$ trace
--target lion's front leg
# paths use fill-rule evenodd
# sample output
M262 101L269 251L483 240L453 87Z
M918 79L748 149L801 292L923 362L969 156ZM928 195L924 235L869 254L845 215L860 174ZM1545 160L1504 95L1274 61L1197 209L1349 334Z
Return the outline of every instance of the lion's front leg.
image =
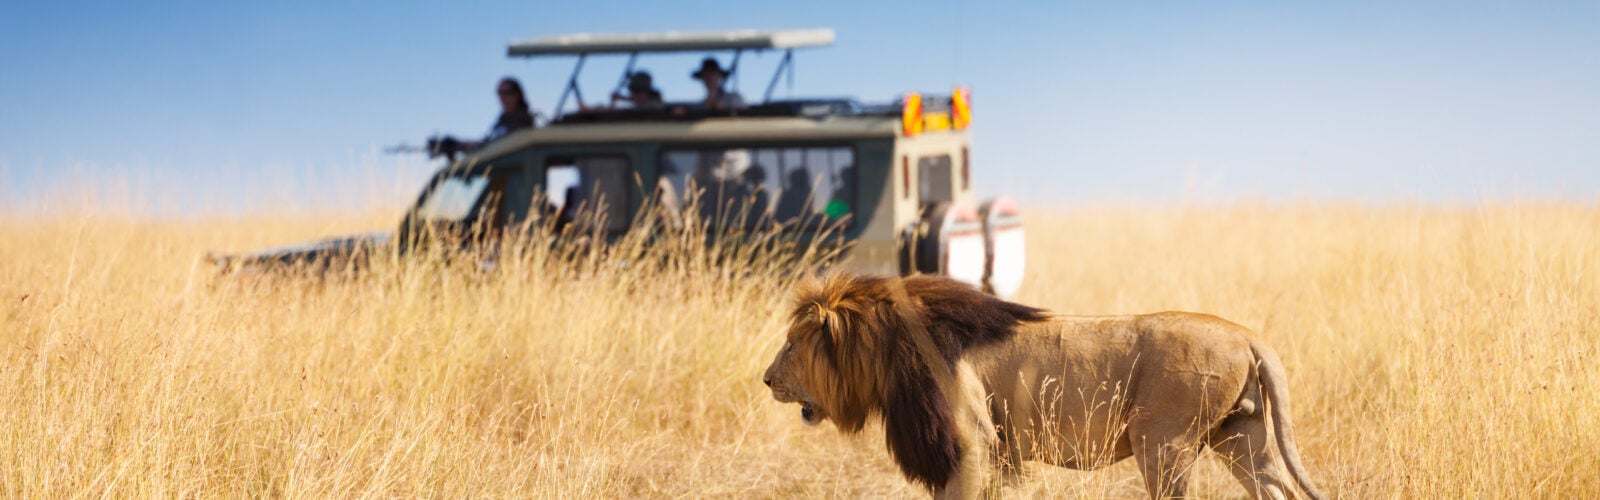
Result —
M944 486L933 491L935 498L954 498L965 499L997 496L990 486L998 487L998 483L990 483L995 464L991 454L998 445L998 436L988 409L987 392L973 368L967 362L959 362L957 366L955 394L950 399L956 415L961 448L961 460L955 472Z

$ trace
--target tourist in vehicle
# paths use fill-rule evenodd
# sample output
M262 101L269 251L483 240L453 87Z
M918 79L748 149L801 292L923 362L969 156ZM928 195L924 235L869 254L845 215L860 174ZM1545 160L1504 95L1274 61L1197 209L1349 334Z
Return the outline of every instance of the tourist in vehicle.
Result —
M699 80L704 84L707 93L701 104L704 108L716 111L725 111L744 107L744 102L738 92L731 92L726 89L726 79L730 72L723 69L715 58L708 57L703 60L699 69L691 74L692 78Z
M839 172L838 176L833 179L835 186L832 192L830 200L824 208L823 214L831 218L841 217L851 212L851 208L856 199L856 182L855 165L845 165Z
M497 94L502 108L502 112L486 137L483 142L490 142L514 131L534 127L534 118L520 83L515 78L507 77L500 80L497 86Z
M779 196L776 209L776 218L785 221L810 215L810 208L812 189L808 171L803 165L789 172L787 179Z
M624 105L628 108L642 110L659 110L664 108L664 102L661 92L653 86L653 79L647 71L639 71L628 75L627 94L613 93L611 107L615 109Z
M765 185L767 173L766 168L758 163L747 168L741 175L743 182L743 193L746 197L745 202L750 204L748 216L754 217L767 215L771 208L771 198Z
M492 126L488 134L480 141L461 141L452 136L435 137L428 140L429 157L445 156L453 159L457 153L476 151L487 144L514 131L534 127L534 118L520 84L515 78L505 77L497 83L497 95L503 111Z

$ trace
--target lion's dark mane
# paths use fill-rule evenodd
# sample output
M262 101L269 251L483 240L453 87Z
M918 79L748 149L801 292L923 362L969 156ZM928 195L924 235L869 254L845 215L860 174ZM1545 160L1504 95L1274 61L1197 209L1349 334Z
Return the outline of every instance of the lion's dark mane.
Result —
M875 411L883 417L888 449L906 478L933 489L945 485L958 466L962 453L954 409L935 375L935 369L917 347L916 328L924 329L943 365L942 374L952 374L963 350L1011 339L1018 326L1048 318L1044 310L1002 300L947 277L920 275L902 279L890 277L839 275L828 278L814 289L801 292L795 318L818 311L836 321L826 350L839 366L841 356L875 355L885 387ZM846 422L840 429L852 432L860 429L860 422Z

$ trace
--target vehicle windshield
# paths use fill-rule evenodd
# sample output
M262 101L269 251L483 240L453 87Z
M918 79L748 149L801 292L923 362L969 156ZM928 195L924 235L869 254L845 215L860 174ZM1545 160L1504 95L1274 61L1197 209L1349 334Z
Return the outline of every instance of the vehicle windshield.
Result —
M779 146L775 147L730 147L663 150L660 160L662 184L686 200L692 198L698 203L700 220L711 221L722 227L755 227L778 223L788 230L814 230L847 221L855 210L857 191L854 149L842 146Z
M487 175L445 177L429 191L417 210L417 217L422 220L433 221L452 221L459 222L467 217L489 184Z
M424 194L414 213L414 217L418 222L459 226L484 224L491 228L500 228L517 223L526 218L530 201L531 182L525 169L512 166L493 166L450 173L438 179Z

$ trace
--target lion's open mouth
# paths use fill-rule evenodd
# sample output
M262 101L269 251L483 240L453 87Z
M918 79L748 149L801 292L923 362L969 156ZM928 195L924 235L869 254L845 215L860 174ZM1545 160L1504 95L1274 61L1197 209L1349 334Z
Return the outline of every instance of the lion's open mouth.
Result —
M823 412L812 403L801 400L801 415L804 422L808 424L813 425L820 423L824 417Z

